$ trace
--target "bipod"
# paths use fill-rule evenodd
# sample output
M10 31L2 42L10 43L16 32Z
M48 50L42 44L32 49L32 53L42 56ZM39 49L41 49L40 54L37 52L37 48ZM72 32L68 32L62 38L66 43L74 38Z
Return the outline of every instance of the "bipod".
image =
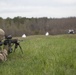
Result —
M18 47L18 45L23 55L22 47L21 49L20 43L17 42L16 44L15 42L14 53L15 51Z

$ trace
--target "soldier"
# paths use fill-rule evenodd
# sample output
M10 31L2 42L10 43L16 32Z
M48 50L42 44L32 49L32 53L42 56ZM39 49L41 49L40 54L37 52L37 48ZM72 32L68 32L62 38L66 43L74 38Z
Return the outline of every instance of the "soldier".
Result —
M0 28L0 46L3 44L1 43L4 38L5 38L5 34L4 30ZM2 50L1 46L0 49L1 50Z
M6 61L7 59L7 54L8 56L7 51L4 47L4 50L1 46L3 45L2 41L5 37L5 34L4 29L3 31L0 27L0 61Z

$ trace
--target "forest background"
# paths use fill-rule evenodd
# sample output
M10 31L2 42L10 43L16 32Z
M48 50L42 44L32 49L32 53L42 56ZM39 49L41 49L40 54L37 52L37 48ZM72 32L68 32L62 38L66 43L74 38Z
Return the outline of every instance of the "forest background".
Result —
M46 32L49 32L50 35L67 34L70 29L71 29L75 30L73 31L76 32L76 17L61 18L46 18L48 17L35 18L31 17L33 18L29 18L17 16L18 17L11 18L7 17L9 18L3 19L4 18L0 17L0 27L1 28L5 31L7 35L11 35L10 34L13 36L22 36L22 34L31 35L45 35Z

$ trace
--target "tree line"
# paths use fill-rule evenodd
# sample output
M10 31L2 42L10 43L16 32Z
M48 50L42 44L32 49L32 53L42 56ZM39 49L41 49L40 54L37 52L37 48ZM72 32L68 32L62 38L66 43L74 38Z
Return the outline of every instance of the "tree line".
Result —
M76 17L62 18L49 18L45 17L39 18L31 18L21 17L17 16L19 17L9 18L9 17L5 19L4 20L1 16L0 19L0 28L2 28L5 32L7 35L11 35L10 34L14 36L21 36L22 34L31 35L43 35L47 32L49 32L50 35L63 34L67 34L69 29L73 29L76 33Z

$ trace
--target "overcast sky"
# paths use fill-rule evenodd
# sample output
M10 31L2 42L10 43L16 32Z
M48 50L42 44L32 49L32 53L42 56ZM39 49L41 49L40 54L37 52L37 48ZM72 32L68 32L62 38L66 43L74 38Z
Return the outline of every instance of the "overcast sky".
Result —
M10 17L11 18L19 16L26 17L30 17L28 18L35 17L45 17L52 18L50 17L54 18L69 17L74 17L75 16L76 18L76 0L0 0L0 17L5 18Z

